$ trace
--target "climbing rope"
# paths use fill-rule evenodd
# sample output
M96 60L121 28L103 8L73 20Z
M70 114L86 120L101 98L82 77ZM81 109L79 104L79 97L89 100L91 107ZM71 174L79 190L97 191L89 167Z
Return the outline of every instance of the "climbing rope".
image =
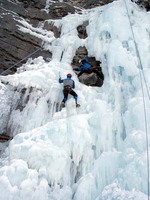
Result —
M0 72L0 77L2 75L7 71L15 67L16 68L17 68L16 65L20 64L20 63L30 57L36 53L41 50L43 50L41 47L31 53L29 54L25 57L16 63L5 70L1 73ZM76 27L72 29L62 35L62 37L67 34L74 30L75 28L76 30ZM52 42L51 40L51 43L58 39L59 38L55 38ZM62 60L62 55L61 58Z
M142 90L142 94L144 110L144 118L145 124L146 140L146 150L147 154L146 152L147 160L147 173L148 177L147 178L147 186L148 200L150 200L150 191L148 190L150 190L149 186L150 188L149 177L150 173L149 172L149 153L148 148L149 150L148 135L147 120L146 109L146 105L144 93L144 89L143 85L142 76L143 75L144 80L146 87L149 99L150 101L150 97L148 88L147 83L145 77L144 70L143 72L143 67L140 55L136 41L135 36L131 22L130 15L129 16L129 11L126 0L124 0L124 3L127 11L127 15L128 17L131 30L132 34L135 47L137 56L139 63L139 67L140 81Z
M19 64L23 61L30 57L32 56L30 55L33 55L39 51L44 49L40 48L42 47L39 48L33 52L29 54L21 60L16 63L5 70L1 73L0 72L0 77L2 75L7 71L11 69L15 67L15 68L18 68L16 67L15 66ZM72 31L76 29L76 28L77 27L73 28L67 32L61 35L61 37L65 36L66 35ZM60 38L56 38L52 41L51 42L51 43L58 39ZM62 59L63 53L62 51L61 59Z
M0 74L1 75L3 75L6 71L10 70L10 69L15 67L16 68L15 66L19 64L23 61L30 57L32 57L30 56L41 50L41 48L39 48L33 52L29 54L21 60L16 63L5 70L1 73Z
M0 72L0 77L2 75L9 70L13 68L17 68L16 65L20 64L20 63L28 58L32 55L33 55L39 51L43 49L41 47L39 48L33 52L29 54L21 60L16 63L5 70L1 73ZM76 29L76 28L77 27L73 28L67 32L61 35L62 38L65 34L66 35L72 31ZM1 9L5 11L9 11L7 10L0 6L0 10ZM59 38L55 38L52 42L51 40L51 43L58 39ZM61 59L62 59L63 53L62 51ZM80 9L82 9L81 6Z
M134 43L137 56L139 63L140 68L143 75L144 80L147 91L147 93L150 101L150 93L148 88L147 83L143 69L143 67L140 54L138 48L136 41L135 36L132 25L129 14L129 11L127 5L126 0L124 0L126 9L127 11L127 13L129 21L132 34Z

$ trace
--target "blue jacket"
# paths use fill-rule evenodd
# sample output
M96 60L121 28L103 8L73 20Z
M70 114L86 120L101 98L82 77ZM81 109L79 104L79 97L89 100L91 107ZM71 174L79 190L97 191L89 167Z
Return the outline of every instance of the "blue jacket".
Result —
M91 68L91 64L89 63L87 58L85 58L82 60L82 64L77 68L74 68L75 71L80 71L89 70Z
M66 77L68 78L64 79L59 78L59 83L63 83L64 88L65 86L69 86L74 89L75 88L75 84L74 80L71 80L73 79Z

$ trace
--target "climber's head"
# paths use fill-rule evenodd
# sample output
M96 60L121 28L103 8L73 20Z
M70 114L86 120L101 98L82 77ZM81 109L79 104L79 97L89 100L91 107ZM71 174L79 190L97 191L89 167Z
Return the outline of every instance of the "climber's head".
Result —
M73 76L71 74L67 74L67 78L71 78Z

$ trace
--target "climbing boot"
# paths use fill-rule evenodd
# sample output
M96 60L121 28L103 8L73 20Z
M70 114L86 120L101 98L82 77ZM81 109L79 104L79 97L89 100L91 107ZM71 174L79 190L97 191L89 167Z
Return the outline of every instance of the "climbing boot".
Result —
M61 107L64 108L65 106L65 102L61 102Z
M76 103L76 107L80 107L80 104Z

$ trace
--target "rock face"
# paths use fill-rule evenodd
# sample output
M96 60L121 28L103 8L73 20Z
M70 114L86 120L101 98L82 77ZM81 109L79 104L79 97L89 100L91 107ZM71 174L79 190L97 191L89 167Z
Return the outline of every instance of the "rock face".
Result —
M101 87L103 84L104 77L101 66L100 65L101 63L94 58L96 57L88 57L88 52L86 48L84 47L79 47L77 50L72 63L73 69L79 66L80 65L79 61L85 57L87 57L90 64L95 67L97 68L96 71L96 73L94 72L83 73L80 77L79 75L79 81L84 84L90 86L94 86ZM75 71L75 72L77 75L80 73ZM102 75L99 77L97 74L97 73Z
M100 6L111 2L114 0L65 0L60 2L59 0L51 1L46 4L47 0L1 0L0 5L0 72L1 74L4 70L8 70L2 75L13 73L15 72L17 67L19 67L30 57L34 58L40 55L46 60L48 60L52 57L51 52L45 51L40 47L42 47L42 43L41 39L34 36L30 34L22 32L19 28L19 26L23 26L18 21L23 19L29 22L33 27L37 27L42 23L44 29L53 32L56 38L60 36L60 30L52 24L48 24L46 20L49 19L60 19L70 13L80 12L81 9L92 8L96 6ZM87 38L86 30L86 26L89 24L86 22L81 26L77 27L79 37L83 39ZM148 10L150 10L150 0L131 0L135 2L144 7Z
M85 73L83 74L79 77L79 81L84 84L88 86L92 86L101 87L103 84L103 80L100 78L94 73L88 74L89 73Z
M140 6L143 7L148 11L150 11L150 0L131 0L136 3Z
M100 6L113 2L113 0L71 0L71 1L73 4L74 5L87 9L92 8L98 6Z
M5 134L0 134L0 143L2 143L12 139L11 137Z
M51 53L42 49L41 50L42 43L41 39L38 38L27 33L22 32L18 27L22 25L18 21L23 19L22 18L28 21L32 26L37 27L39 23L43 23L44 29L53 31L55 37L59 37L60 31L55 27L51 24L49 24L44 20L51 19L59 19L65 16L69 13L74 13L75 11L74 7L65 3L60 3L58 2L51 4L50 9L46 8L46 0L30 0L26 1L22 0L23 1L11 0L12 1L6 0L2 0L2 2L0 5L0 25L1 23L0 30L0 74L5 70L7 70L3 75L13 73L16 71L16 67L20 66L30 57L34 58L39 56L39 55L43 56L45 60L49 60L51 57ZM9 70L6 69L11 68L9 67L14 67ZM22 61L20 61L24 58L27 58ZM33 55L32 53L36 51Z

